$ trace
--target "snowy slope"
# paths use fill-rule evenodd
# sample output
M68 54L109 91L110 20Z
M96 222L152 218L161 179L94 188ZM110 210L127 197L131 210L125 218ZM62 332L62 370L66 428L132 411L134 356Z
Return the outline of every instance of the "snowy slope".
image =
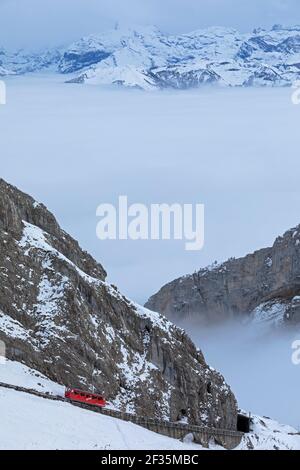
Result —
M0 382L12 385L23 387L45 393L49 392L47 393L54 395L64 396L65 387L58 384L50 380L42 374L35 370L30 368L25 365L15 361L6 360L5 363L0 365Z
M66 403L52 401L24 393L0 387L0 414L1 418L0 437L0 450L7 449L92 449L96 450L117 449L136 450L140 449L197 450L205 450L199 445L193 444L187 436L184 443L152 432L133 424L78 408ZM280 424L268 418L253 416L253 420L251 432L245 435L236 450L278 450L300 450L300 434L290 426ZM0 381L58 395L63 395L64 388L48 379L37 372L17 362L7 361L5 365L0 365ZM210 449L222 449L211 442Z
M0 450L9 449L72 449L77 450L81 449L94 450L121 449L172 449L176 450L191 449L201 449L200 445L188 444L156 434L136 425L78 408L66 403L56 402L15 391L0 388L0 414L1 418L0 437Z
M0 75L17 74L35 71L50 67L65 75L69 75L67 82L103 85L119 85L147 90L166 88L186 89L208 83L214 83L224 86L288 86L300 78L300 26L290 27L275 25L271 30L255 29L252 33L242 34L231 28L213 27L194 31L188 34L174 35L165 34L153 26L122 29L118 28L110 31L85 37L62 50L62 49L33 54L20 51L11 54L0 49Z

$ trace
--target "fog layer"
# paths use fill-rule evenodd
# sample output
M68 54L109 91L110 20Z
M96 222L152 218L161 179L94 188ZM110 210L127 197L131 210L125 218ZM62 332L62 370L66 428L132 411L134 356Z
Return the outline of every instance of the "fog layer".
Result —
M45 203L69 232L106 267L112 281L129 296L142 303L166 282L218 260L222 261L232 256L240 256L273 243L276 236L299 223L299 209L300 203L299 180L300 161L298 156L300 107L291 104L291 89L251 89L247 90L209 89L187 92L146 93L133 91L104 90L95 86L65 85L62 78L43 77L23 77L7 80L7 106L0 106L0 150L1 176ZM127 195L129 203L201 203L205 203L205 245L202 251L186 252L184 241L99 241L96 237L96 208L103 201L117 205L119 195Z
M295 351L292 347L292 343L296 340L300 340L300 328L290 332L272 331L261 325L244 325L232 322L226 325L212 328L202 328L196 320L181 322L181 326L185 328L198 346L202 349L209 364L222 373L236 395L240 407L249 412L276 419L280 422L290 424L300 431L300 416L299 401L300 379L300 365L295 365L292 361L292 355Z

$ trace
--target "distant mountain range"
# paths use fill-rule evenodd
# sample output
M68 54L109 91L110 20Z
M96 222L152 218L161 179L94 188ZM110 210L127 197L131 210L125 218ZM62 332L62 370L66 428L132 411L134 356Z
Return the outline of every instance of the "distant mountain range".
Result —
M11 54L0 48L0 76L17 75L48 69L66 75L66 82L83 83L98 85L119 85L147 90L168 88L185 89L196 87L206 84L216 84L233 87L262 86L289 86L300 78L300 26L288 27L276 25L270 30L256 29L251 33L242 34L233 29L214 27L180 35L166 35L154 27L142 27L126 29L117 29L83 38L69 47L35 53L27 53L24 49Z

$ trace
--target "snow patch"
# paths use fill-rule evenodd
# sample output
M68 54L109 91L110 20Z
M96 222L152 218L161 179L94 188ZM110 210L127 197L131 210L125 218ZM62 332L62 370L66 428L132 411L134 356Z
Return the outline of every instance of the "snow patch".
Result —
M251 315L254 324L271 324L275 326L280 326L284 321L286 310L286 306L284 303L277 301L270 301L261 304L255 308Z
M16 320L12 319L10 316L5 314L1 311L0 312L0 330L6 335L10 337L15 339L19 339L23 341L27 341L31 342L31 336L30 331L25 329L21 323Z
M0 382L8 384L22 387L58 396L64 396L65 387L54 382L49 379L45 376L39 372L21 363L16 361L6 360L5 364L0 367Z

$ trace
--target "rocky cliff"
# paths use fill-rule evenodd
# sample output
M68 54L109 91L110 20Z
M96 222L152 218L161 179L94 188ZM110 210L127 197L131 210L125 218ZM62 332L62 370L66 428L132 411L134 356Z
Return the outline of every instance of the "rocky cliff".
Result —
M201 352L197 350L186 334L160 315L139 306L127 299L114 287L105 282L106 273L102 266L79 247L78 243L60 228L54 217L46 208L15 188L0 179L0 340L5 341L8 358L21 362L43 373L48 377L64 385L86 388L94 386L96 391L105 395L111 404L117 408L147 416L176 420L179 415L186 413L191 422L233 429L236 425L236 400L221 375L207 365Z
M149 299L146 306L159 312L176 321L185 317L194 316L205 323L210 324L216 322L223 321L232 317L259 322L269 322L273 324L292 324L300 322L300 226L297 226L276 239L272 247L259 250L240 259L233 258L222 264L216 264L192 274L180 278L166 285L156 294Z

